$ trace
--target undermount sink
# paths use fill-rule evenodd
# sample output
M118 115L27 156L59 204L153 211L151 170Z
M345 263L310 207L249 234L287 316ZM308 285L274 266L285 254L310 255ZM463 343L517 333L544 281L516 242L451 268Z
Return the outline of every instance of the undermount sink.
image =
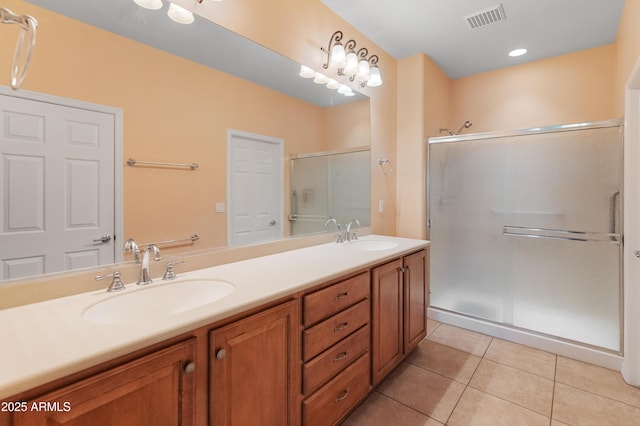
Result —
M130 286L120 294L92 305L84 311L82 317L91 322L109 324L147 321L180 313L220 300L233 292L234 286L227 282L218 280L196 279L192 280L185 280L168 283L155 283L141 289L134 289Z
M379 240L366 240L362 239L348 242L343 246L352 249L366 251L375 251L386 250L398 247L398 244L394 242Z

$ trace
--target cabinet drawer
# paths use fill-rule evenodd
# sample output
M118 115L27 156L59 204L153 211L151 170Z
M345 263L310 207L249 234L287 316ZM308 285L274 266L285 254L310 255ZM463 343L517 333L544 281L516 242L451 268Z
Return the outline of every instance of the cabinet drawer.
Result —
M304 297L304 325L309 326L342 310L347 307L351 306L365 298L369 297L370 290L369 273L366 272L359 275L308 295Z
M303 425L333 425L355 406L370 389L370 380L369 376L370 370L369 353L367 352L340 374L303 402Z
M309 395L334 376L349 365L364 353L368 351L370 346L370 326L366 325L350 336L333 346L311 361L303 366L303 391L304 395Z
M369 322L370 316L370 308L369 299L365 299L357 304L341 312L311 328L304 331L303 338L303 360L307 361L319 354L337 342L356 331L361 327Z

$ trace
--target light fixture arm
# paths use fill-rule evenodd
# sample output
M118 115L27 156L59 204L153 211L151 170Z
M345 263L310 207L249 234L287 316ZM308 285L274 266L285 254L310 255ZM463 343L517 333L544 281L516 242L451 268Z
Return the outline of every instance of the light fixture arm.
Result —
M321 46L321 50L327 54L327 60L323 65L323 69L328 69L331 61L331 55L332 49L334 45L342 40L343 36L343 35L342 31L338 30L333 33L329 41L328 47L326 50L322 47Z

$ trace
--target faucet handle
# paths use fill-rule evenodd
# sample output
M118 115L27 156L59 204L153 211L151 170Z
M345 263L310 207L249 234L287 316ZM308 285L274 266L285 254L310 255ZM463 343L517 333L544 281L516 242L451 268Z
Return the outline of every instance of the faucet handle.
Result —
M182 264L186 263L186 261L182 261L178 262L174 262L176 263L168 262L166 266L166 271L162 279L165 280L172 280L177 278L177 276L173 268L175 265Z
M160 261L161 259L160 250L157 246L156 244L150 244L149 247L153 253L155 262L156 261Z
M97 281L112 277L113 279L110 285L107 290L109 292L113 292L120 291L125 289L125 287L121 280L121 273L118 271L114 271L113 273L105 275L100 275L95 277L96 282Z

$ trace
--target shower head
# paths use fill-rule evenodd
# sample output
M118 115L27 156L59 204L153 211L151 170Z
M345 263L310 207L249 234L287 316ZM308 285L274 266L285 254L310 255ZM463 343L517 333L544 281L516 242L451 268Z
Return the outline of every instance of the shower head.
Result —
M472 122L468 121L466 121L458 130L456 133L457 134L461 134L459 133L463 130L462 129L470 128L472 126Z

